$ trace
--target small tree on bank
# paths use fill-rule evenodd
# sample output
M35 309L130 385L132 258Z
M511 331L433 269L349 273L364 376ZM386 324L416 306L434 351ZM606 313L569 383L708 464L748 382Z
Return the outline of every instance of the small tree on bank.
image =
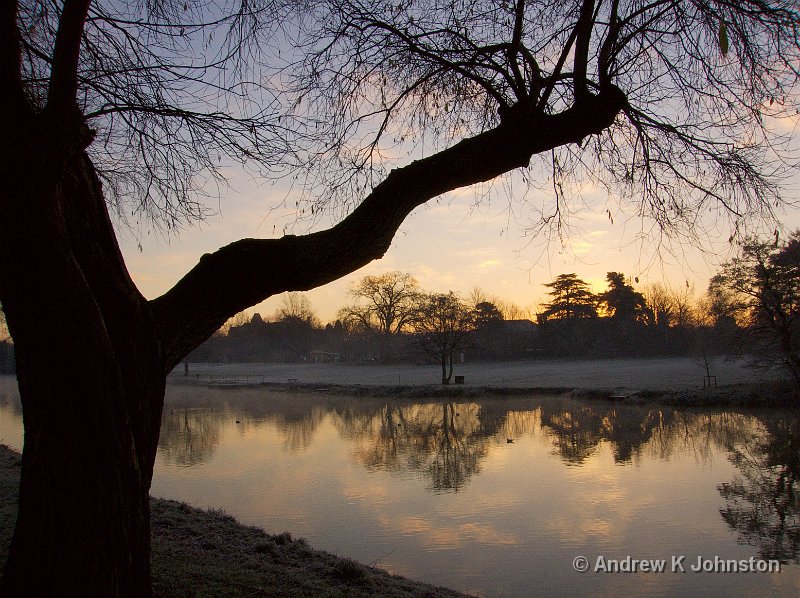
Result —
M425 296L420 300L419 315L414 325L415 331L419 338L421 346L426 353L438 360L441 366L441 383L445 385L450 383L453 372L454 355L466 347L469 334L473 327L473 314L464 302L452 290L446 294L433 294Z

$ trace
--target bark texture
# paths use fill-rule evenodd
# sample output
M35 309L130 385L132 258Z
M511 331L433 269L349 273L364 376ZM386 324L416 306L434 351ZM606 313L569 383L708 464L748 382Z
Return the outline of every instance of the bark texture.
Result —
M149 516L148 496L160 423L165 372L148 305L126 273L106 210L99 182L79 143L65 143L65 138L82 139L79 126L76 134L54 128L46 113L29 121L16 137L16 151L4 151L5 180L15 181L3 191L4 216L0 222L0 294L14 341L25 430L19 513L9 559L0 589L8 596L99 595L149 596Z

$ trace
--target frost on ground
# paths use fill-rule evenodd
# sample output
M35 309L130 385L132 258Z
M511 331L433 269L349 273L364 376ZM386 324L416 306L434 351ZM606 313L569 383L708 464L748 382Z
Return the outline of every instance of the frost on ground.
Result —
M670 358L584 360L554 360L478 363L459 363L455 365L454 375L464 376L465 385L486 387L571 388L614 389L629 391L648 390L681 390L703 387L706 365L696 358L677 357ZM189 367L189 376L259 376L262 382L279 383L355 385L402 386L437 384L442 377L439 365L404 365L309 363L292 364L274 363L252 363L221 364L191 363ZM750 368L747 359L733 359L717 358L709 363L710 372L719 385L749 383L780 378L779 374ZM182 363L171 375L178 378L184 374Z

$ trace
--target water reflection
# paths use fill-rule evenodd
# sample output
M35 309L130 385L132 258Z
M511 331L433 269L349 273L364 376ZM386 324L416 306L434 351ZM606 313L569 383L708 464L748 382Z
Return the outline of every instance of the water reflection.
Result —
M275 427L282 436L284 448L290 452L302 451L312 444L314 434L328 410L323 407L318 396L277 393L271 394L267 401L263 392L253 389L219 390L201 387L171 387L168 391L162 423L159 447L168 463L184 466L200 464L213 458L224 425L234 423L241 436L261 428L266 424Z
M628 406L623 407L606 404L568 403L559 403L549 402L542 405L542 422L554 440L556 454L567 463L579 465L596 452L600 444L605 441L612 445L614 461L618 463L629 463L633 456L638 454L644 444L649 441L655 429L666 424L664 412L660 409L651 409Z
M762 435L755 434L742 439L732 447L731 461L735 464L740 473L735 479L718 487L719 492L726 502L726 507L720 511L723 518L737 534L739 542L756 547L761 558L800 562L800 415L791 416L770 414L761 418L766 433Z
M418 472L429 481L429 488L436 492L452 490L457 491L467 483L471 476L479 472L481 460L486 457L490 436L495 432L482 424L480 406L470 403L443 402L411 405L387 404L375 415L348 410L346 418L340 418L334 423L342 434L357 441L354 458L367 468Z
M222 421L219 417L215 417L212 408L198 408L184 407L165 410L162 421L159 447L167 463L183 466L190 466L199 464L209 460L213 457L220 437Z
M564 397L520 397L491 400L411 401L329 396L325 393L266 392L262 389L214 389L172 386L168 392L153 494L224 509L247 523L307 537L312 545L366 562L377 561L391 571L485 596L636 595L800 595L798 556L800 428L798 413L709 409L674 409L664 406L579 401ZM787 563L777 576L576 574L570 565L576 555L599 556L670 559L670 555L779 558ZM0 391L0 436L10 438L22 428L19 408Z
M465 402L447 401L401 401L275 392L267 394L259 389L239 389L233 396L210 389L191 387L171 392L162 428L160 447L167 461L180 465L195 465L213 458L223 424L234 420L240 436L269 425L281 435L283 448L290 452L307 450L324 418L329 417L340 438L351 442L353 459L368 470L384 470L401 474L413 473L425 478L429 491L460 491L480 469L493 447L538 434L552 443L552 453L567 465L581 466L607 444L616 464L624 465L645 458L667 459L674 454L692 453L700 462L706 462L713 450L731 451L736 467L761 469L790 461L788 455L797 448L796 422L786 422L780 415L762 421L747 414L724 411L682 411L659 405L642 406L582 401L566 398L515 398ZM794 464L776 485L793 490L797 480L796 453ZM757 449L769 452L763 463L752 463L752 453ZM784 438L763 446L755 441L764 438ZM725 484L727 494L745 483Z
M721 451L736 468L736 477L716 487L725 504L718 510L725 524L735 531L741 544L756 547L761 558L800 562L800 416L795 413L743 413L731 411L679 410L659 405L626 405L559 398L519 398L477 401L400 401L363 398L329 397L323 394L266 393L257 389L240 390L231 395L203 388L188 388L171 393L163 422L160 447L165 462L180 466L194 466L213 459L225 426L234 426L237 437L264 432L278 434L284 451L291 454L310 450L318 430L325 420L346 445L352 461L368 472L384 471L393 475L421 477L426 490L434 494L461 492L473 481L494 451L513 450L529 438L551 445L550 453L566 466L582 468L606 449L617 466L689 455L699 464L707 464ZM414 526L407 525L402 533L412 533Z

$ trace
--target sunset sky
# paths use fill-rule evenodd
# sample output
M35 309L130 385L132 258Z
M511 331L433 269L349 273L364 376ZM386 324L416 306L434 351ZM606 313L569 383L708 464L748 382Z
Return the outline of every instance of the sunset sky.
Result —
M621 271L630 278L639 277L638 287L665 280L675 286L694 285L696 296L702 295L719 262L730 257L727 227L719 226L708 244L716 253L703 253L690 242L659 248L656 235L643 234L652 224L612 207L613 223L608 217L606 192L583 190L591 209L584 208L570 217L571 233L563 245L555 238L548 243L544 236L525 237L527 219L532 217L518 199L511 202L514 213L510 214L508 196L498 184L487 193L471 188L458 190L417 209L404 223L385 256L349 276L308 292L308 297L322 322L334 321L337 310L348 302L347 288L361 276L398 270L412 274L426 291L456 291L466 297L476 285L487 293L535 311L536 305L546 298L544 285L560 273L574 272L599 291L605 289L605 274L611 270ZM294 207L294 197L278 184L260 183L236 173L230 178L231 188L224 191L219 203L208 204L216 213L203 222L168 237L156 231L137 235L121 230L122 249L132 276L145 296L151 299L163 293L195 264L201 255L240 238L279 236L284 225L292 222L292 210L269 210L283 201ZM278 295L247 311L271 316L281 302ZM800 225L800 213L791 211L784 214L784 224L790 230ZM547 191L534 191L527 197L532 206L548 201ZM800 198L796 184L790 181L784 196L791 201ZM298 235L308 229L294 229ZM478 197L485 198L476 207Z

